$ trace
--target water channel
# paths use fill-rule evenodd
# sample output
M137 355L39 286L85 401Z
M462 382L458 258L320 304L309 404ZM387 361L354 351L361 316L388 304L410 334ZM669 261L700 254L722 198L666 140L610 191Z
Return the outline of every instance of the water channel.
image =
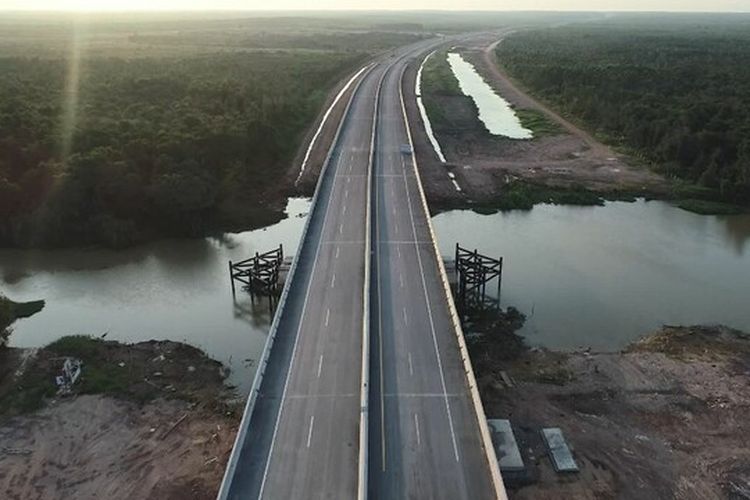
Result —
M464 94L472 98L478 108L478 117L484 124L490 134L504 136L513 139L532 139L532 131L523 127L520 120L508 102L496 93L492 89L477 72L473 66L462 58L460 54L450 52L448 56L448 62L459 83L459 87Z

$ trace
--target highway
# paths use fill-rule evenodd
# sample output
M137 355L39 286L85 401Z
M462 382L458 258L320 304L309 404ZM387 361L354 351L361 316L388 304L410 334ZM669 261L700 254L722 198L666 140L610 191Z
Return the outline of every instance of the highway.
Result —
M469 390L468 383L439 270L435 249L411 156L401 151L402 146L411 143L406 131L400 91L402 75L407 60L395 64L386 75L381 93L374 172L373 219L374 237L372 319L369 461L369 486L371 499L487 499L496 497Z
M318 189L317 201L309 215L309 226L297 257L297 268L278 325L278 334L271 353L247 434L237 457L233 476L226 489L226 499L355 498L357 489L360 391L365 257L365 219L367 208L367 180L374 108L380 68L376 68L365 75L351 102L349 113Z
M338 499L373 498L478 499L495 497L450 316L425 212L411 159L399 151L407 141L399 87L402 72L408 61L441 43L432 39L405 47L373 63L358 80L320 179L301 243L258 372L218 499Z

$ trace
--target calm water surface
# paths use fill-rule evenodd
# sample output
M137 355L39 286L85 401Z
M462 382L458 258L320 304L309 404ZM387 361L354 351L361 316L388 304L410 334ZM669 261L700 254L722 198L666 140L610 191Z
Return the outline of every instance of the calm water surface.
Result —
M604 207L572 207L538 206L531 211L482 216L467 210L440 214L433 219L443 254L452 255L455 241L488 254L505 257L502 305L513 305L530 316L523 332L531 343L557 348L591 347L614 350L664 323L724 323L750 331L750 216L708 217L686 213L662 202L609 203ZM0 289L16 300L46 299L47 305L41 313L15 323L11 345L27 347L41 346L67 334L107 334L107 338L130 342L152 339L184 340L231 367L230 382L247 391L272 318L265 302L254 307L244 295L236 306L232 300L226 261L239 260L282 243L288 256L295 252L309 206L308 200L292 199L287 208L288 218L266 229L228 235L222 240L167 240L124 251L88 250L27 251L0 250Z
M455 242L492 256L504 256L503 306L514 305L529 317L522 332L531 343L556 348L570 349L585 346L608 350L622 348L636 338L664 324L723 323L750 332L750 216L714 217L691 214L665 203L640 201L635 203L614 202L602 207L566 207L543 205L529 211L479 215L470 211L454 211L432 218L443 255L453 255Z
M266 301L254 307L243 293L238 296L238 305L233 304L228 273L228 260L243 260L258 251L265 251L283 244L286 255L292 255L296 250L309 206L308 199L291 199L287 207L288 218L266 229L226 235L223 240L167 240L122 251L112 251L102 249L38 251L0 250L0 289L15 300L46 299L44 310L33 317L16 322L10 345L22 347L42 346L64 335L76 334L107 335L107 339L131 342L153 339L166 339L182 341L201 348L212 357L229 365L232 370L229 380L244 392L249 388L255 368L254 363L262 349L271 318Z
M519 119L507 101L497 94L493 90L476 71L473 66L456 53L448 53L448 61L453 72L458 80L461 91L466 95L472 98L478 109L479 118L484 124L489 132L494 135L505 136L514 139L528 139L532 137L532 131L523 127Z

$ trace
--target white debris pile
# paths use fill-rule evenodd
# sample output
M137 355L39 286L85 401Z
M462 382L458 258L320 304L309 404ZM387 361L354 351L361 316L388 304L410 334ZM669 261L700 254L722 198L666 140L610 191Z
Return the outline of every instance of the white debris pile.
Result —
M83 362L80 359L67 357L64 361L60 374L55 377L55 381L58 388L57 395L68 395L72 392L72 388L79 378L81 374Z

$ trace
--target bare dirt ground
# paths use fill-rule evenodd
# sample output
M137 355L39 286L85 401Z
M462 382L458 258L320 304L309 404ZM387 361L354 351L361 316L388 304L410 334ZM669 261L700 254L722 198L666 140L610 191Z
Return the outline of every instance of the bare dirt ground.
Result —
M356 85L356 80L340 98L328 117L310 153L304 172L300 172L304 157L311 140L319 127L326 110L330 107L337 94L350 79L352 75L346 75L335 87L330 93L319 115L308 131L286 177L286 181L295 192L306 195L313 195L319 174L337 131L339 125Z
M507 357L490 368L484 366L479 382L488 417L510 419L527 468L527 474L505 477L513 499L706 499L750 498L750 421L746 418L750 407L750 337L722 327L667 327L620 353L600 353L578 352L570 354L533 350ZM565 475L554 472L539 434L541 427L561 427L581 472ZM505 370L514 382L512 388L502 382L499 370Z
M153 342L124 346L112 343L96 354L124 370L134 369L133 383L127 386L128 395L84 394L52 398L36 411L0 416L0 498L18 500L71 498L92 499L215 499L238 424L237 412L228 412L224 400L230 395L223 383L224 375L217 370L217 363L171 342ZM28 389L26 379L18 370L45 370L39 360L60 366L60 358L48 357L42 352L8 350L0 359L4 366L0 387L16 391ZM156 392L155 397L142 404L132 401L146 391ZM85 359L82 378L87 376L87 363ZM43 381L52 385L52 380L45 376Z
M420 127L412 125L416 151L420 159L428 197L433 205L460 205L466 203L492 201L507 183L520 179L553 187L582 187L597 192L617 192L640 193L658 196L667 192L670 186L662 177L640 166L598 141L590 135L529 96L507 77L497 64L494 51L498 38L505 35L494 33L465 38L454 49L470 62L490 85L516 109L536 110L561 127L561 133L528 140L514 140L493 136L481 128L470 127L437 136L447 160L445 165L437 160L422 128L418 110L409 92L413 95L413 82L419 60L407 75L406 84L410 121ZM434 97L447 114L457 121L469 123L476 118L473 104L467 97L439 95ZM453 172L463 192L457 192L450 182L445 180L448 172Z

